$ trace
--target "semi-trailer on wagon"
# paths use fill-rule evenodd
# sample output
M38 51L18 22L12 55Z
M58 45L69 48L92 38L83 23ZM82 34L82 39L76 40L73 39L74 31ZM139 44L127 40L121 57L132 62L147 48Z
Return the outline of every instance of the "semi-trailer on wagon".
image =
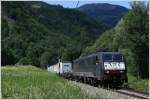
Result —
M68 74L72 73L72 63L68 61L65 61L61 62L56 63L58 64L51 65L47 67L47 70L51 72L56 73L63 76L67 76Z

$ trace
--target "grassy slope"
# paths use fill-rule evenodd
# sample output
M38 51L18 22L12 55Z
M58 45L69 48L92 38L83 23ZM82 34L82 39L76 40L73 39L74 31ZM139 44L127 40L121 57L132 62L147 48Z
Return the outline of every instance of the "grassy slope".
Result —
M2 80L1 84L2 90L2 98L93 98L84 93L85 94L81 93L81 92L80 88L76 87L73 87L68 84L67 83L67 82L62 79L64 78L59 77L56 75L48 72L44 70L39 69L32 66L26 66L14 67L10 66L8 67L2 67ZM132 75L128 74L129 82L129 87L140 91L147 92L148 94L148 85L149 81L147 80L138 80L134 77ZM95 96L94 98L96 98Z
M10 66L8 67L2 67L2 98L93 98L86 95L88 94L83 93L82 94L80 88L76 87L73 87L68 84L67 83L67 82L62 79L64 78L59 77L56 75L48 72L44 70L39 69L32 66L25 66L15 67Z
M144 93L148 93L149 91L149 80L147 79L143 80L145 79L139 80L135 77L130 74L128 74L128 83L129 87L137 91L144 92Z

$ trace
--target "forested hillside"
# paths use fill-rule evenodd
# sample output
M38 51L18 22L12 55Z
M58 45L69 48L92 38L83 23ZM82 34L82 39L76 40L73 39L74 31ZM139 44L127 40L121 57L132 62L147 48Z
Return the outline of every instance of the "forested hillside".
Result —
M148 11L148 5L146 5L142 2L133 2L131 5L131 9L127 15L120 20L118 24L114 28L110 29L102 23L95 20L83 13L78 10L74 9L67 9L60 6L56 6L47 4L43 2L35 2L27 1L21 2L17 1L13 2L9 1L2 1L2 13L1 20L2 18L1 35L1 53L2 65L13 65L15 64L32 65L44 68L49 64L55 64L59 59L72 61L72 60L77 58L81 55L82 56L98 51L102 50L113 51L117 51L121 52L125 55L128 67L128 71L134 75L143 78L148 78L149 52L149 47L148 40L149 42L148 33L149 28Z
M103 47L103 50L113 51L117 51L121 52L125 55L127 63L128 68L128 72L133 74L134 75L139 77L140 78L148 78L149 74L149 43L148 45L149 39L149 25L148 4L144 4L144 2L135 2L131 3L131 11L118 23L116 27L103 33L102 34L96 41L93 45L86 48L84 54L83 52L82 56L101 50Z
M22 64L26 65L30 64L36 66L41 66L45 67L48 64L53 64L57 62L58 58L60 58L64 60L72 60L79 57L82 51L82 49L89 45L91 45L99 35L107 29L107 27L102 25L101 23L97 23L96 21L89 17L85 14L81 12L76 10L66 9L61 6L57 6L49 5L43 2L33 2L29 1L21 2L17 1L13 2L9 1L2 1L2 21L1 44L1 51L2 65L18 64Z
M129 9L126 8L118 5L114 5L106 3L97 3L95 4L86 4L78 8L78 10L83 12L95 19L96 21L101 22L102 22L110 27L114 27L122 17L126 15L128 13Z

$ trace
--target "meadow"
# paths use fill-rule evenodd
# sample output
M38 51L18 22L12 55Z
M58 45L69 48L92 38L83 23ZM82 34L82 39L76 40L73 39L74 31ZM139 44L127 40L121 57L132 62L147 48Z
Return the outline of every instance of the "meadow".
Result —
M60 77L57 75L49 72L45 70L40 69L33 66L17 66L19 67L13 66L8 66L6 67L2 67L1 76L2 76L1 80L2 94L2 98L13 99L13 98L22 99L37 99L35 98L42 99L57 99L61 98L65 99L69 99L74 98L72 99L81 98L79 99L86 98L93 98L82 92L81 91L79 87L77 87L69 85L67 81L61 77Z
M33 66L6 66L1 68L1 84L2 98L13 99L56 99L88 99L97 98L99 97L90 96L85 92L81 91L81 90L79 87L70 85L68 81L63 78L53 73L48 72L48 71L37 68ZM137 91L148 93L149 89L149 80L139 80L135 77L130 74L128 74L128 83L129 87Z

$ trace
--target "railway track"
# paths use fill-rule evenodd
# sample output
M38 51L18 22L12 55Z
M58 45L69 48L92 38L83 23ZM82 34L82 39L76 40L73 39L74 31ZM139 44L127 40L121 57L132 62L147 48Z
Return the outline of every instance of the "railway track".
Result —
M150 98L148 93L145 93L133 90L134 89L129 88L125 87L127 88L123 87L115 88L109 88L105 87L104 89L105 89L116 92L122 94L132 97L140 99L149 99Z
M132 97L134 97L140 99L150 99L149 94L147 93L145 93L133 90L134 89L129 88L125 87L127 88L122 87L116 88L109 88L109 90L106 86L105 88L103 87L105 89L116 92L122 94ZM99 88L101 88L100 86Z
M122 89L110 89L102 87L95 87L89 84L87 84L79 82L73 81L69 81L71 85L79 86L80 87L82 91L86 91L86 93L90 94L88 95L92 95L96 96L94 95L101 97L99 98L108 99L149 99L148 94L145 94L137 92L130 90L120 88Z
M148 93L145 93L133 90L134 89L129 88L125 87L127 88L123 87L118 87L120 88L103 88L105 89L116 92L122 94L132 97L140 99L149 99L150 98Z
M117 90L116 91L116 92L127 95L141 99L149 99L149 95L148 94L136 92L131 90L123 89L119 89Z
M94 86L91 84L81 82L75 81L78 83L86 84L94 87L101 88L106 90L115 92L128 96L139 99L150 99L149 94L148 93L144 93L137 91L134 90L127 87L125 88L126 87L112 88L104 87L98 86Z
M137 91L135 91L129 88L130 89L126 88L113 89L115 88L111 89L113 88L100 87L96 87L99 88L101 88L106 90L116 92L120 94L121 94L135 98L140 99L149 99L150 98L148 93L144 93ZM78 82L76 83L80 83L84 84L86 83ZM95 87L93 85L89 84L87 84L92 86Z

